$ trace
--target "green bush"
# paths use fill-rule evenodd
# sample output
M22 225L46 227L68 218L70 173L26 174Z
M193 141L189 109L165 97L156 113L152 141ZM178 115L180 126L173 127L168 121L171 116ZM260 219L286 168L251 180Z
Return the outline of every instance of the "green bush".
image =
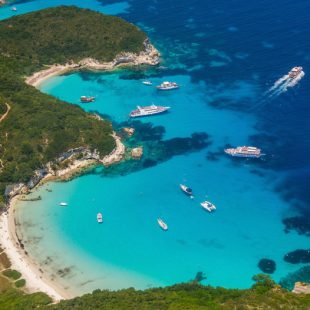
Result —
M26 282L26 280L24 279L19 279L21 280L17 280L15 283L16 288L20 288L25 286Z
M9 269L8 269L4 271L3 270L2 274L7 277L11 279L16 280L20 278L21 277L21 273L15 270Z

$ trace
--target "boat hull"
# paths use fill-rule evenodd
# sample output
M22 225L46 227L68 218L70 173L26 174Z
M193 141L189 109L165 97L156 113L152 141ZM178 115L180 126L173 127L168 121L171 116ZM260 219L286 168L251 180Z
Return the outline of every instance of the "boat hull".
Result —
M178 86L174 86L176 87L166 87L168 88L157 87L157 90L162 91L167 91L177 89L180 87Z
M145 117L152 116L165 113L169 110L167 109L165 110L156 112L148 114L134 114L130 113L129 116L132 118Z

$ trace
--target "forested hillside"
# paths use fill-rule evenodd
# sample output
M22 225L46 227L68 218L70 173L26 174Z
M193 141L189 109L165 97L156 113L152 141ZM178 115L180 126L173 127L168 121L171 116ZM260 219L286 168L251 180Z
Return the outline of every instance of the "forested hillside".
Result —
M72 105L42 93L34 88L25 84L24 77L48 65L73 61L78 61L86 57L90 57L105 61L111 60L121 52L138 52L142 50L146 35L135 26L117 17L108 16L88 10L74 7L61 6L14 17L0 22L0 116L6 108L4 103L8 103L12 107L10 112L0 125L0 204L4 199L4 190L8 184L27 181L32 175L34 170L40 168L46 163L71 148L81 146L87 146L92 150L96 149L103 156L111 152L115 145L115 140L111 137L112 129L110 122L97 120L77 106ZM77 98L81 95L75 89Z

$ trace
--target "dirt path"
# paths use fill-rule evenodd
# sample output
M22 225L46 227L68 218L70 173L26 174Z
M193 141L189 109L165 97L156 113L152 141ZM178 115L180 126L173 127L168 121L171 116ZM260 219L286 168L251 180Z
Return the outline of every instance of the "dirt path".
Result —
M0 118L0 123L6 118L11 108L9 105L10 104L5 103L7 107L7 112L6 110L5 114L3 114Z

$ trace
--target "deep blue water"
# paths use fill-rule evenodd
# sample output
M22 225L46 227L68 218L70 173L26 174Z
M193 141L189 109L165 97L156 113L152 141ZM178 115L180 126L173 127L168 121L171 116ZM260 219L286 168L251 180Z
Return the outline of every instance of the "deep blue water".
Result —
M142 287L171 284L193 278L198 271L204 271L208 277L206 283L228 287L247 287L251 285L251 275L260 272L257 265L261 257L276 260L277 268L273 276L277 281L305 265L284 263L283 257L287 252L309 248L310 160L310 113L309 100L310 36L309 1L189 1L147 1L135 0L126 2L106 1L76 1L22 1L17 5L19 13L58 3L76 4L120 16L144 29L161 52L163 69L126 71L110 74L75 74L54 78L42 85L41 90L77 105L81 93L98 95L96 102L82 107L109 116L116 126L128 120L128 112L137 104L157 103L171 105L169 114L142 120L142 124L155 127L145 144L149 151L143 160L151 159L158 165L147 169L141 164L127 164L88 175L64 184L52 184L53 194L48 194L44 188L39 192L43 195L42 208L26 203L18 218L28 230L21 231L29 241L29 251L45 259L41 249L43 244L52 244L57 235L63 240L62 248L69 247L85 261L93 261L96 271L85 264L72 262L73 254L68 254L60 265L74 266L78 271L66 283L92 279L93 285L75 285L76 292L88 291L98 286L109 288L133 286ZM295 65L302 65L306 75L295 87L270 100L262 95ZM267 155L263 161L235 161L222 155L222 150L226 144L236 145L253 144L262 148ZM196 132L207 132L211 144L199 150L189 147L173 152L178 146L174 138L185 138ZM175 80L182 85L181 90L167 94L158 94L154 89L145 87L140 83L146 76L156 83L166 79ZM219 207L215 214L205 214L198 205L206 194ZM181 195L178 189L179 182L186 182L194 188L197 197L192 201ZM155 225L157 215L166 218L170 228L165 235ZM101 209L106 217L106 223L100 228L93 224L93 215ZM68 200L75 209L55 209L55 201ZM52 217L48 228L34 219L49 213ZM153 155L151 146L158 147L159 140L166 141L163 153ZM47 231L42 240L30 244L41 228ZM0 17L7 17L11 12L4 7L0 12ZM52 247L50 255L57 262L58 251ZM98 280L95 275L101 267L104 280ZM153 136L155 132L165 132L160 138Z

